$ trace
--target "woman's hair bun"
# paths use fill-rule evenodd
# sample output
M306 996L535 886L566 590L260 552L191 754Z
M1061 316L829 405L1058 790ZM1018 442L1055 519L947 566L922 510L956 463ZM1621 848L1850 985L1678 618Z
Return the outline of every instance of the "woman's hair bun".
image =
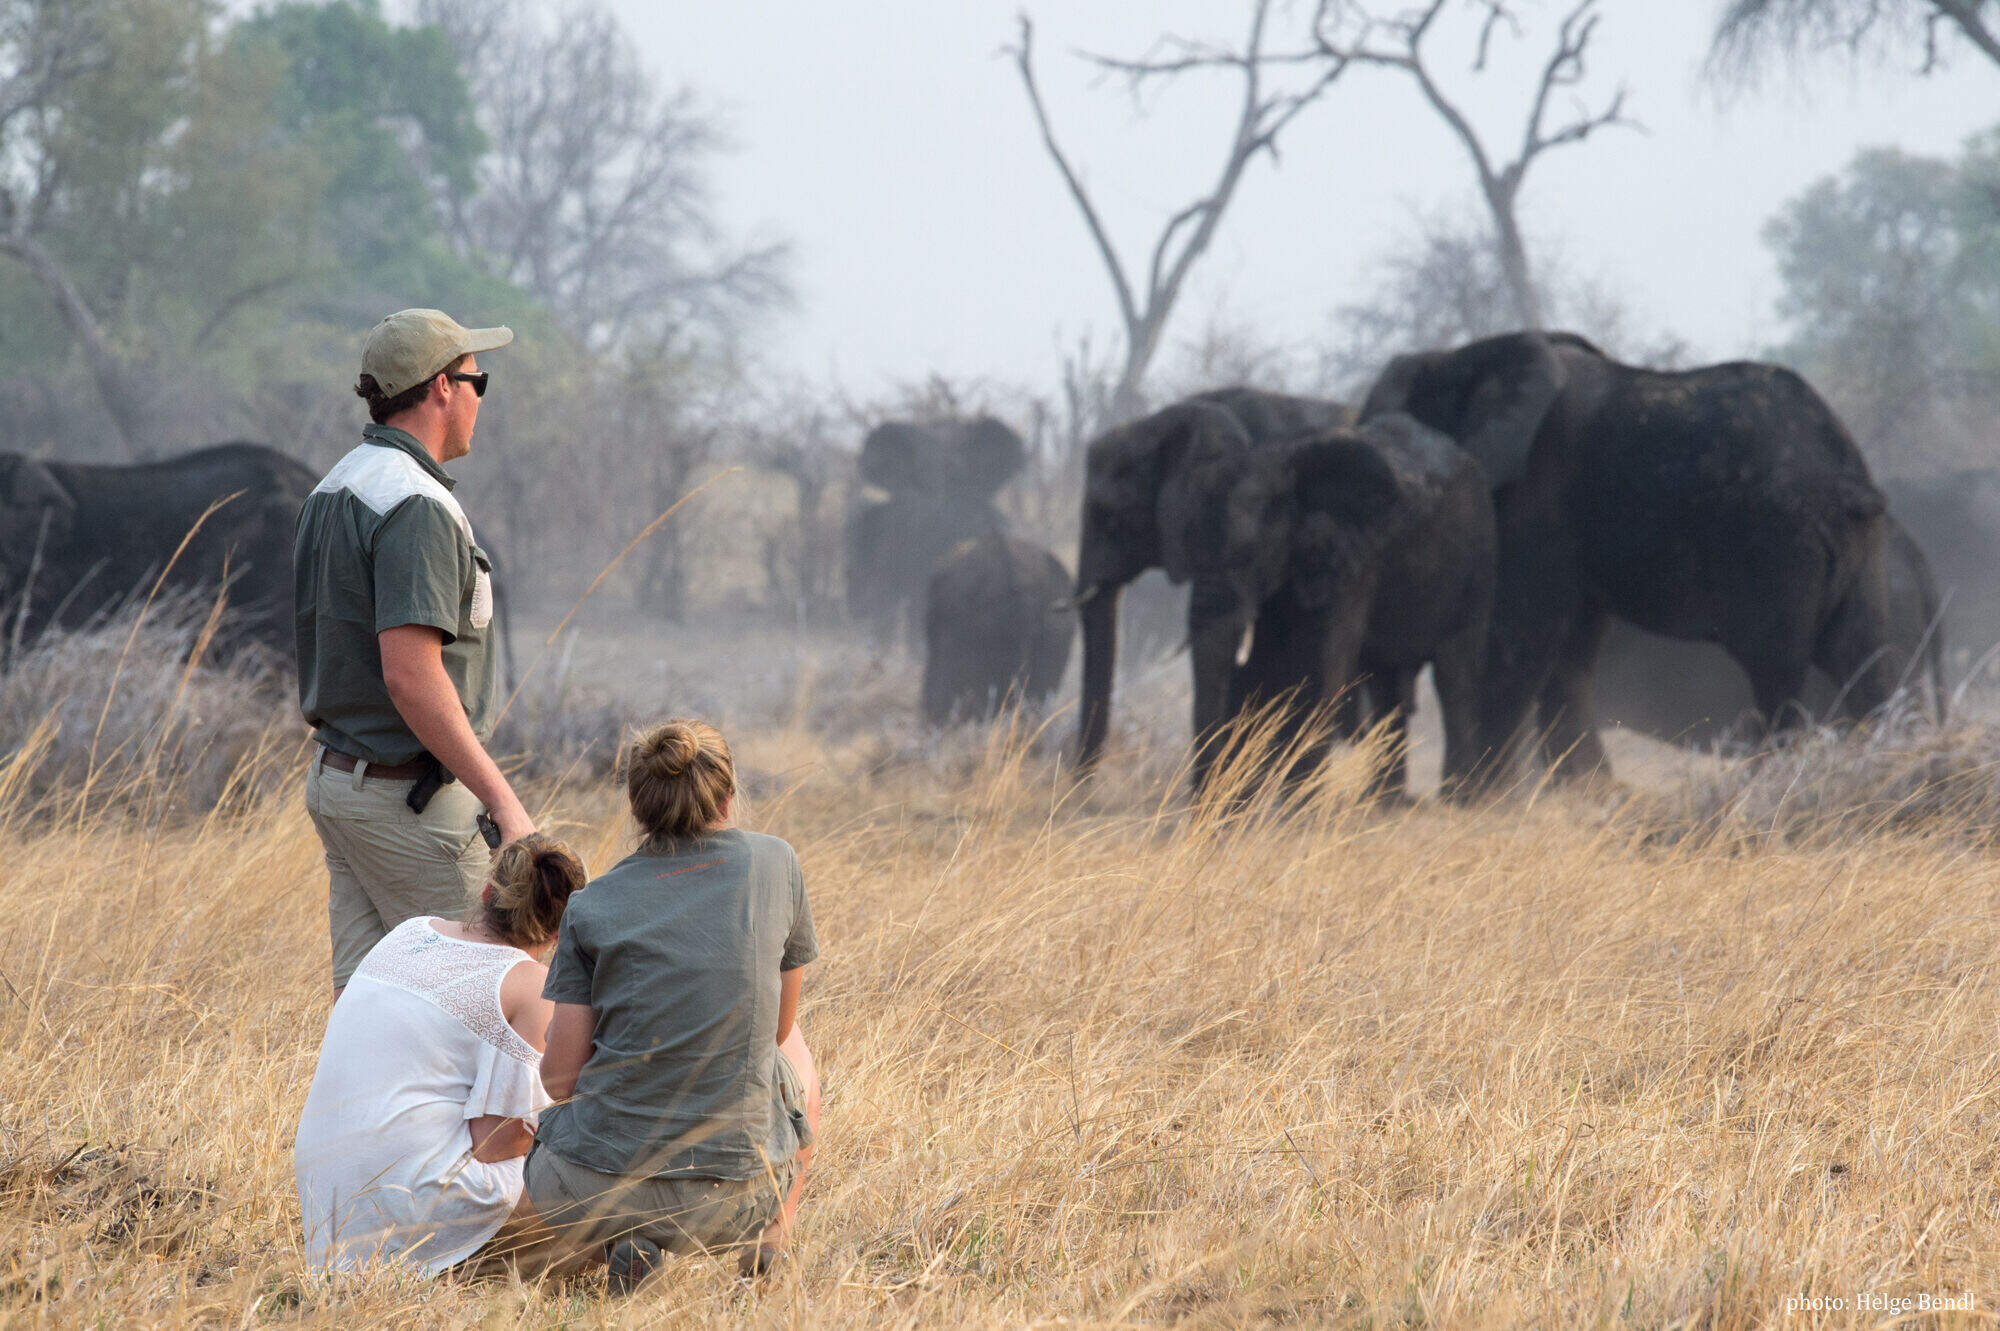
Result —
M684 775L700 753L700 741L692 726L682 721L671 721L661 726L656 733L658 755L665 775L673 779Z
M719 822L735 787L733 760L726 742L715 726L700 720L676 719L659 724L638 737L627 752L626 777L632 812L650 839L676 839L699 835Z
M507 844L497 855L488 881L493 889L491 900L481 904L487 928L518 946L537 947L555 935L570 896L585 885L586 876L582 863L566 845L539 832Z

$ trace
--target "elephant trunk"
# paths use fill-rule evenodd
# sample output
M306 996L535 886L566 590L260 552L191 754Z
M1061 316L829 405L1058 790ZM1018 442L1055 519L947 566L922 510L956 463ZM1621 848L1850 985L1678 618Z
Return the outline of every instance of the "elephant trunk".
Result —
M1117 616L1120 588L1117 584L1086 584L1081 599L1083 646L1082 698L1077 760L1081 770L1090 772L1100 756L1108 732L1116 656Z
M1255 641L1255 605L1245 607L1231 588L1216 582L1197 582L1191 595L1188 642L1193 675L1192 728L1194 743L1190 785L1198 796L1206 786L1210 771L1220 756L1226 740L1224 732L1237 707L1237 676Z

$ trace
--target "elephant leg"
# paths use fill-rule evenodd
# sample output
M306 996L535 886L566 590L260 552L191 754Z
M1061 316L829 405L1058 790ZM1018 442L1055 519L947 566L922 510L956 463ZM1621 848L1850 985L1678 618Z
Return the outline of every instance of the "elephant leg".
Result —
M1415 705L1416 670L1404 669L1371 673L1368 683L1371 697L1376 700L1371 724L1381 721L1384 731L1384 749L1372 772L1366 794L1366 799L1394 804L1410 803L1408 779L1408 727Z
M1595 699L1595 664L1610 620L1601 609L1581 607L1538 697L1542 734L1541 745L1553 782L1564 782L1609 769L1599 733Z
M1482 785L1501 779L1517 756L1532 709L1568 636L1582 600L1574 569L1571 543L1553 526L1537 525L1530 530L1505 533L1480 693L1478 756Z
M1906 678L1920 684L1921 665L1912 662L1909 651L1895 642L1891 632L1886 589L1875 584L1878 580L1864 577L1854 587L1829 619L1813 650L1813 660L1833 681L1841 696L1841 711L1849 717L1862 718L1886 704Z
M928 663L923 676L921 702L924 721L931 726L940 728L948 724L951 710L951 695L943 680L943 671L934 659Z
M1195 585L1189 601L1188 638L1193 673L1191 787L1197 797L1205 790L1213 765L1227 748L1229 723L1239 716L1246 700L1234 664L1239 634L1234 599L1226 588Z
M1440 705L1445 746L1439 793L1447 799L1460 799L1469 794L1481 757L1479 742L1479 696L1487 630L1483 619L1445 638L1432 656L1434 683Z
M1801 612L1780 615L1760 631L1737 632L1722 644L1748 676L1761 724L1767 734L1794 730L1812 717L1803 697L1813 651L1811 627Z

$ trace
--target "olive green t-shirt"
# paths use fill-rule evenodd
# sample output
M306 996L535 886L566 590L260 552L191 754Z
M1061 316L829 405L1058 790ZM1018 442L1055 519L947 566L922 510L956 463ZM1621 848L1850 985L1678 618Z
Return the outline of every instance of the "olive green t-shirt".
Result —
M295 546L296 643L301 712L321 744L374 763L399 764L418 758L424 748L396 710L383 680L377 634L400 625L427 625L443 631L442 663L481 742L490 738L496 685L490 560L475 542L470 524L451 492L456 484L414 437L399 429L370 424L361 443L328 473L301 507Z
M780 973L812 962L819 951L800 867L790 844L775 837L731 829L640 850L573 895L565 912L543 994L553 1002L591 1006L595 1019L593 1047L570 1100L543 1112L537 1136L540 1146L589 1169L623 1176L752 1178L795 1154L801 1145L789 1114L779 1112L774 1090Z

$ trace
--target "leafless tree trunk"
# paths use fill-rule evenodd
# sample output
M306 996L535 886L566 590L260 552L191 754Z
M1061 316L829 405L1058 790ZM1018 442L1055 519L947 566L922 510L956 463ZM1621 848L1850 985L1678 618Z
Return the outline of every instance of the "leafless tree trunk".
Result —
M1125 360L1111 398L1114 418L1127 419L1143 411L1143 381L1191 270L1208 248L1248 164L1263 151L1275 156L1278 134L1335 81L1343 66L1337 60L1325 66L1299 90L1268 92L1264 78L1269 60L1264 47L1272 0L1253 0L1248 36L1241 51L1169 38L1159 59L1123 60L1092 56L1095 64L1138 83L1201 69L1234 70L1242 84L1236 128L1211 188L1167 219L1154 243L1143 286L1134 282L1085 185L1055 136L1033 69L1033 23L1024 13L1019 20L1019 41L1011 50L1044 144L1085 222L1114 290L1125 332Z
M1426 59L1425 44L1449 0L1431 0L1415 13L1391 19L1376 18L1357 0L1321 0L1313 24L1316 46L1336 70L1356 62L1402 70L1413 80L1426 101L1461 143L1474 167L1481 195L1491 221L1496 255L1523 327L1542 326L1542 303L1518 218L1519 195L1534 160L1549 150L1585 140L1597 130L1611 125L1635 126L1623 113L1627 93L1622 85L1601 110L1579 106L1573 117L1552 131L1546 127L1550 100L1555 91L1580 84L1585 75L1585 55L1599 19L1596 0L1580 0L1563 19L1555 45L1542 68L1518 148L1512 158L1502 163L1436 77ZM1502 25L1518 31L1518 19L1508 0L1472 0L1483 18L1473 70L1483 72L1495 33Z

